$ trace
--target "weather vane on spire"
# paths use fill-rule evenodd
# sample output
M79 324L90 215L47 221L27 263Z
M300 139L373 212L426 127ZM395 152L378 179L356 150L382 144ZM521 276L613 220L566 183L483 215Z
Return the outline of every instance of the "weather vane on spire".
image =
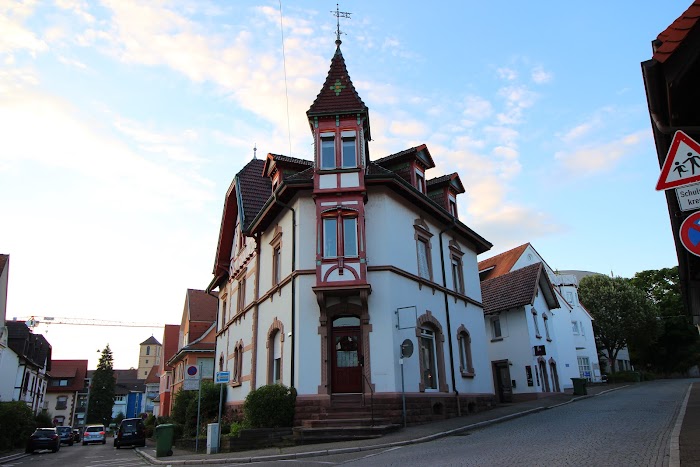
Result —
M340 44L341 43L340 36L341 34L345 34L340 29L339 23L339 19L342 17L344 18L351 19L350 17L351 13L349 12L341 12L339 9L339 4L337 4L337 7L335 11L331 11L331 12L337 19L337 29L336 36L337 34L336 44Z

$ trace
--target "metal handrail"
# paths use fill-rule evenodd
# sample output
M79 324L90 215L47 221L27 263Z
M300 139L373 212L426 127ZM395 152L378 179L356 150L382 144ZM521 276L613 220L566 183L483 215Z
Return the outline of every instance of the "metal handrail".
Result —
M371 396L370 400L371 414L371 426L374 427L374 422L373 401L373 397L374 391L371 384L368 379L364 372L362 374L364 382L365 380L370 391ZM363 389L363 405L365 405L365 392Z

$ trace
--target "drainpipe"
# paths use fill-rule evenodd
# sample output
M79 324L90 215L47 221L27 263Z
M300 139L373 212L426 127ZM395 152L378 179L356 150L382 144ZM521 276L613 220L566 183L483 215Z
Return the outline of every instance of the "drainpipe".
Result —
M458 416L461 416L461 406L459 397L459 393L456 387L456 382L454 368L454 362L452 338L450 315L446 279L445 263L444 258L443 241L442 237L445 232L451 229L456 225L454 216L452 216L451 223L439 232L439 242L443 284L442 284L445 290L444 295L444 301L446 313L446 318L449 348L449 352L451 375L451 379L453 390L456 396Z
M296 291L295 284L296 278L294 275L296 268L296 216L295 209L277 199L277 192L273 192L273 202L292 211L292 263L291 296L291 351L292 355L290 368L291 372L290 387L295 388L295 342L296 338L295 327L296 312L295 289Z
M254 330L252 338L252 345L251 386L251 390L255 390L257 386L256 382L257 378L257 352L259 313L259 291L260 269L260 254L261 250L260 239L261 235L259 234L254 237L256 244L256 268L255 291L254 295L255 301L255 308L253 316L253 328Z

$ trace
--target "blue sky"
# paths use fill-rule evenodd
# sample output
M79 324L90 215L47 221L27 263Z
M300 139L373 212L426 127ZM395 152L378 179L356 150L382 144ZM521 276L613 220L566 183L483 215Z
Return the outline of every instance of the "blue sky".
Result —
M210 281L224 197L233 176L252 158L254 145L260 158L270 152L310 159L312 141L305 113L323 84L334 51L336 2L302 0L282 3L285 66L283 56L279 1L106 1L0 2L0 253L11 254L8 317L45 316L179 324L187 288L204 289ZM460 219L495 245L483 259L529 241L554 269L581 269L631 277L635 272L677 265L664 195L654 190L659 173L639 63L651 58L651 41L688 7L692 1L488 2L383 2L356 0L339 6L352 17L341 21L342 49L351 78L371 113L372 160L425 142L437 166L428 177L458 171L467 191L459 200ZM87 327L54 325L37 327L53 345L54 359L87 358L94 369L101 349L110 342L118 369L137 365L138 344L153 333L160 341L163 329Z

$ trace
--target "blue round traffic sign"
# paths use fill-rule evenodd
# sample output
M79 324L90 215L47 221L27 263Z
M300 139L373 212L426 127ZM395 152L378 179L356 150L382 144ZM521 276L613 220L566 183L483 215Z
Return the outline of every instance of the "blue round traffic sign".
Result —
M196 366L192 365L187 368L187 374L190 376L194 376L197 374L198 370Z
M680 240L684 247L691 253L697 256L700 256L700 211L696 211L685 219L681 225L679 234Z

